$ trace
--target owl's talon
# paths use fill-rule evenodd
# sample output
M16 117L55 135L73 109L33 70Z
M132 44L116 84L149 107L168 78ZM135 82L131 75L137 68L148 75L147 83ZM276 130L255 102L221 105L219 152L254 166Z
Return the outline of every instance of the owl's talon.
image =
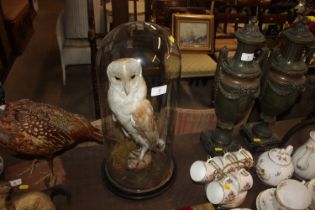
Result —
M117 120L114 114L112 114L112 119L115 123Z
M139 159L139 152L137 151L132 151L129 155L128 159Z
M148 167L152 161L152 156L149 154L148 153L144 155L144 156L141 161L139 158L140 152L140 150L134 150L129 154L128 161L128 169L135 170L141 170Z
M163 139L159 139L158 144L157 142L157 147L159 152L163 152L165 148L166 144L165 146L165 141Z
M122 130L124 134L127 138L130 138L130 136L127 131L123 128L122 129Z

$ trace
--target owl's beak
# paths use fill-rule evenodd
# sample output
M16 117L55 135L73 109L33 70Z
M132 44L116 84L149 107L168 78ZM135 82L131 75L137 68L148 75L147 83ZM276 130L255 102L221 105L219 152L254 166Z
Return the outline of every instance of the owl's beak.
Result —
M126 95L128 95L130 90L130 86L129 82L125 82L123 85L124 91Z

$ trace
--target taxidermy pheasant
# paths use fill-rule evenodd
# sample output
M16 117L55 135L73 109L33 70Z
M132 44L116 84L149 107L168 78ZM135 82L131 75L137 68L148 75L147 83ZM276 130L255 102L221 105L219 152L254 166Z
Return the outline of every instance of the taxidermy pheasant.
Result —
M88 120L79 115L70 113L58 107L42 103L36 103L30 100L24 99L7 104L4 110L0 110L0 146L1 146L19 154L30 155L36 157L42 157L48 160L50 169L49 180L49 186L53 186L56 182L53 170L53 159L56 154L57 153L73 146L80 141L97 141L103 143L102 136L99 130L92 126Z

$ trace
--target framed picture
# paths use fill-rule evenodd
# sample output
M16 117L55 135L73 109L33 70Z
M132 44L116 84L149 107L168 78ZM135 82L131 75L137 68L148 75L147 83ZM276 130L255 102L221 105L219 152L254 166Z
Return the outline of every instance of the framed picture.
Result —
M185 51L213 51L214 45L214 15L188 14L181 14L175 13L177 14L173 14L172 21L172 33L179 46L180 50Z

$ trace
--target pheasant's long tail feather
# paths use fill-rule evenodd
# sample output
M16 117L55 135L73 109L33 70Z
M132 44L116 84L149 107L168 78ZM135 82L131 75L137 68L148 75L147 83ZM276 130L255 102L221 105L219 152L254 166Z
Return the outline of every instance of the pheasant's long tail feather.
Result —
M102 144L104 143L104 140L101 128L101 120L96 121L92 122L92 123L87 120L81 116L76 114L74 115L78 118L77 119L81 121L82 125L84 125L85 129L90 131L87 137L89 138L84 140L88 141L93 141Z
M102 144L104 143L104 138L102 133L101 130L97 129L95 129L95 132L94 130L93 135L91 141L94 141L99 143Z

